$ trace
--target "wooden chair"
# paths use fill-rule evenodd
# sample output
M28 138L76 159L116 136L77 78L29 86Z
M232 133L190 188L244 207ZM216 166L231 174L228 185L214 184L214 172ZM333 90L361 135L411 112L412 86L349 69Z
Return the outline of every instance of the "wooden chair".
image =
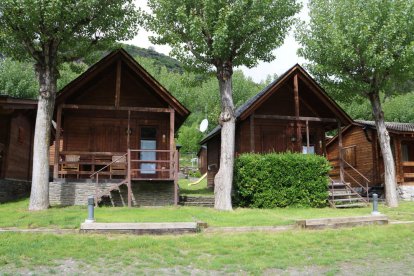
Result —
M126 156L117 155L113 155L115 156L112 156L112 162L115 162L110 165L110 176L112 179L112 175L113 173L117 173L117 175L119 175L118 173L126 174Z
M78 179L79 177L79 166L80 156L78 155L66 155L65 157L65 161L68 162L78 162L76 163L72 163L66 164L65 162L62 166L62 170L68 172L65 174L76 174Z

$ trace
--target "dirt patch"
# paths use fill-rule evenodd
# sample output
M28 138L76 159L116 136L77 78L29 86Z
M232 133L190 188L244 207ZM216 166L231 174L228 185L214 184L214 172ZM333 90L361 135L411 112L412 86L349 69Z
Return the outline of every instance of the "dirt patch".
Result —
M113 262L109 264L102 261L92 265L79 260L68 259L57 262L55 265L28 268L24 267L16 267L13 265L7 265L1 268L0 275L103 275L199 275L250 275L251 273L240 271L232 273L219 270L205 270L190 266L179 266L159 268L149 268L137 263L125 265L121 263ZM267 269L261 273L264 275L290 275L294 276L305 275L377 275L381 276L396 275L414 275L414 256L407 256L403 259L399 260L380 259L376 260L359 260L351 262L345 262L334 264L330 266L319 266L291 267L287 269Z

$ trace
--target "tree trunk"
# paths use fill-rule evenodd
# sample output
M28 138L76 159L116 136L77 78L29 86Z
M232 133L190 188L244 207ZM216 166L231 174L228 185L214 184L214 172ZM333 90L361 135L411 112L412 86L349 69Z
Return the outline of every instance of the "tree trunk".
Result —
M214 179L215 186L214 190L215 198L215 209L228 211L232 210L231 194L233 181L234 159L235 137L235 120L234 107L232 93L232 66L228 64L221 67L217 67L217 76L219 83L222 109L219 120L221 127L221 143L220 166L219 170Z
M378 91L369 93L369 98L372 106L373 114L375 121L377 132L378 137L383 158L384 166L384 175L386 198L386 204L390 207L398 207L398 202L395 169L395 165L390 144L390 137L385 125L384 116L381 105Z
M35 128L33 154L33 163L32 184L30 198L29 210L33 211L38 210L43 210L49 208L49 150L50 142L51 124L54 108L57 85L56 68L54 62L48 62L49 65L36 65L36 71L39 83L39 93L37 114Z

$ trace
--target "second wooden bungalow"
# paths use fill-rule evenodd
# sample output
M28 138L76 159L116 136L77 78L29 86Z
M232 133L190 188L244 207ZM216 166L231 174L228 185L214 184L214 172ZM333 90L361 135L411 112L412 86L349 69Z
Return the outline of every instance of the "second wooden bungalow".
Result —
M236 128L235 155L248 152L264 153L269 152L292 152L313 153L321 155L326 155L325 133L330 130L339 129L352 123L352 119L336 104L314 80L300 65L295 65L276 80L236 110ZM199 143L208 147L207 148L208 187L214 186L214 178L220 165L220 154L221 134L219 125Z

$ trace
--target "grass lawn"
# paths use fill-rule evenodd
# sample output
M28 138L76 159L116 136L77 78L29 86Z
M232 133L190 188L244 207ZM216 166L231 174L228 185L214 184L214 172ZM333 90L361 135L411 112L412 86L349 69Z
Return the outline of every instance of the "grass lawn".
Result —
M298 231L280 233L202 234L178 236L84 235L64 234L66 235L0 233L0 274L27 274L31 272L38 274L61 274L74 275L82 273L107 274L197 274L222 274L226 273L243 274L267 274L271 275L294 272L332 275L339 272L352 275L374 275L378 273L394 275L403 275L412 272L412 262L414 258L414 224L375 226L336 230Z
M207 178L205 178L199 183L198 184L189 186L189 184L193 182L191 179L191 181L187 179L180 179L179 182L180 191L180 195L195 196L214 196L214 192L212 188L207 188Z
M96 208L95 213L96 220L99 222L177 222L202 221L206 222L211 226L272 226L292 224L298 219L362 215L366 215L370 214L371 208L340 209L324 208L289 208L267 209L256 209L238 208L231 212L225 212L217 211L211 208L195 207L178 207L171 206L167 207L144 207L140 208L112 207L108 207ZM0 227L8 227L31 228L43 227L56 228L79 228L81 222L83 222L87 216L86 206L75 206L60 208L51 208L45 211L31 212L27 211L28 205L28 199L0 205ZM395 220L414 220L414 202L401 202L400 207L395 209L390 209L380 204L380 211Z

